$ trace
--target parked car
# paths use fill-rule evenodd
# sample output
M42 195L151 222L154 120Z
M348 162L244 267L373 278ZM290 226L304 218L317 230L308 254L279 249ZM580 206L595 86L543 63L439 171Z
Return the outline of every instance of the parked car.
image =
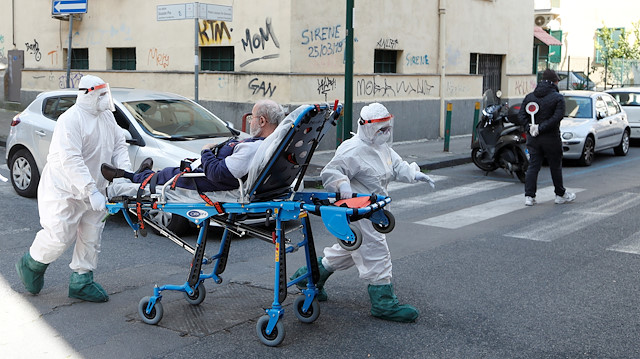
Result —
M560 80L558 84L559 90L586 90L595 91L596 87L594 82L588 79L587 75L583 72L579 71L557 71L558 76ZM569 79L567 82L567 77Z
M640 87L624 87L622 88L618 88L605 91L615 98L625 111L627 114L631 130L630 138L635 139L640 139Z
M223 121L203 107L184 97L175 94L128 88L112 88L112 94L116 109L114 113L117 122L123 130L129 147L129 155L134 170L146 157L154 158L154 169L180 165L180 161L186 158L198 158L203 145L211 142L220 143L233 136L245 138L250 135L233 129L232 125ZM20 196L35 197L41 173L45 165L54 128L57 118L75 103L77 94L76 90L56 90L42 93L23 111L14 117L7 141L6 158L13 187ZM179 232L187 224L186 219L181 218L172 221L169 214L164 214L162 218L156 219L170 229Z
M566 105L565 116L560 124L563 147L563 155L565 159L577 159L580 164L586 166L591 165L596 152L613 148L615 155L626 156L629 150L630 128L626 113L612 96L604 92L584 91L561 91L565 98Z

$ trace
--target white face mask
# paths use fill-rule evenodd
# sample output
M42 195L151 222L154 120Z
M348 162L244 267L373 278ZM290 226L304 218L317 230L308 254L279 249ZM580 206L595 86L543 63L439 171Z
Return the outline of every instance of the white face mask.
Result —
M373 142L375 145L379 146L385 143L389 140L391 136L391 132L389 131L387 132L377 132L374 137Z
M99 96L97 107L98 111L102 112L108 109L110 109L110 99L107 93L103 95Z

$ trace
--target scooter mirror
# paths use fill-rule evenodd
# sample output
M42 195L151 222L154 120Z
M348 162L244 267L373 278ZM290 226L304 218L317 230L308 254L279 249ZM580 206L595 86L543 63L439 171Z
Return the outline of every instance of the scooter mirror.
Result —
M497 90L496 92L496 96L497 98L501 98L502 94L501 90Z

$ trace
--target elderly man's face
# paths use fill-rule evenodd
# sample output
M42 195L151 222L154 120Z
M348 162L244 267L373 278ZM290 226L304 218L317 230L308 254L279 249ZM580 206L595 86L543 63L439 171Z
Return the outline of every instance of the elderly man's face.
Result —
M250 122L250 135L254 137L256 137L261 133L262 129L260 125L261 119L262 117L256 115L256 105L254 105Z

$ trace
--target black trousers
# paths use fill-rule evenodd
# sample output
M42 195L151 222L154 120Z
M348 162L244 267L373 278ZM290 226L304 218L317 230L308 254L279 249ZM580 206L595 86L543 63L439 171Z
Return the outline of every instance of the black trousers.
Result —
M561 196L565 195L565 188L563 187L562 168L562 159L563 155L562 142L559 134L546 134L535 137L527 136L527 147L530 157L529 164L525 178L525 196L536 197L538 175L544 158L546 158L548 163L552 179L555 189L554 191L556 195Z

